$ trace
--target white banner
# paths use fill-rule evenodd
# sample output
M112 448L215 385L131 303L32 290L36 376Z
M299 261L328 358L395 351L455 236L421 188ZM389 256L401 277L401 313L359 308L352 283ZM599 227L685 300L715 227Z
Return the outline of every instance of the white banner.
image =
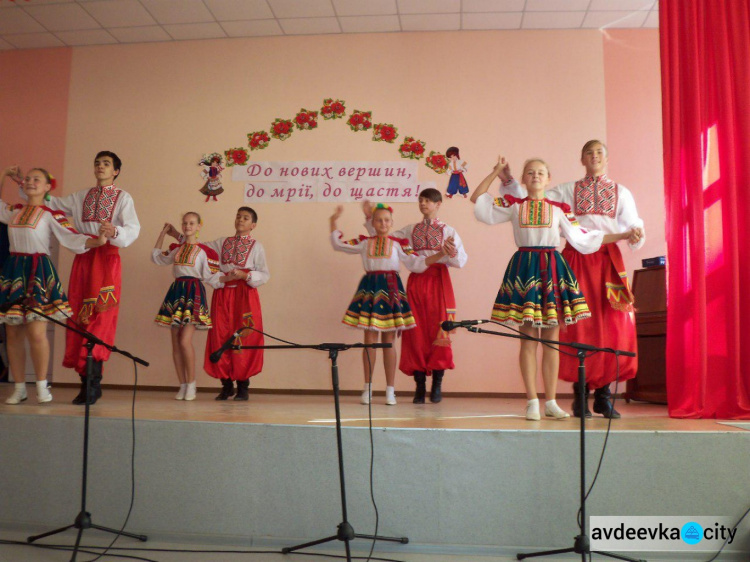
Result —
M417 161L377 162L353 161L269 162L252 162L247 166L236 166L232 168L232 180L244 183L245 203L262 202L297 203L314 202L352 202L366 199L378 202L411 202L417 200L419 192L427 188L436 188L435 182L417 182Z

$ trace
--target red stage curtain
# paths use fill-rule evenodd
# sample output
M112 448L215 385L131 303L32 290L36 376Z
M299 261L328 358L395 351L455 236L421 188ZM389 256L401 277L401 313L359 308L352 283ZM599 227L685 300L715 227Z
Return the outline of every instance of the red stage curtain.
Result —
M670 417L750 419L750 318L742 320L750 310L750 235L748 224L750 209L750 0L660 0L660 29L663 108L666 229L668 262L667 383Z

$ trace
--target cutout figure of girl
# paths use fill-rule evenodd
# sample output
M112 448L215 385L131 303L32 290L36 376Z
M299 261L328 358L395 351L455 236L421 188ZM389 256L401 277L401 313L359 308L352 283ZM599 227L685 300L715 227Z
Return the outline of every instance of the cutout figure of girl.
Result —
M208 202L212 197L214 201L218 201L217 196L224 192L221 182L221 173L224 169L221 165L223 160L219 154L214 153L203 158L199 164L204 168L201 174L206 181L200 191L203 194L207 196L205 202Z

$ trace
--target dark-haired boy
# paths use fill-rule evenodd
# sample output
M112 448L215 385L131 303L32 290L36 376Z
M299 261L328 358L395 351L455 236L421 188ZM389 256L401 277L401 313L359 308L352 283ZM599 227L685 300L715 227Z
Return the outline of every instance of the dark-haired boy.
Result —
M263 345L263 327L261 306L257 288L267 282L270 277L263 246L250 235L257 225L257 214L251 207L239 207L235 219L235 235L203 243L219 254L221 271L231 279L223 287L214 291L211 304L211 315L213 327L208 333L204 361L204 370L211 376L221 381L223 388L215 400L226 400L234 395L234 400L247 401L249 396L249 379L262 371L264 358L263 349L225 351L216 364L210 360L210 355L217 350L242 327L251 327L258 331L244 330L234 343L252 346ZM236 380L236 396L234 385Z
M62 197L52 197L48 204L51 209L61 211L73 219L74 226L81 233L92 235L104 234L108 240L107 244L75 256L71 271L68 294L69 300L74 316L67 322L74 327L80 325L108 344L114 344L119 310L121 287L121 265L119 249L127 247L138 238L140 227L132 196L114 185L122 167L121 159L114 152L102 151L95 156L94 170L97 186ZM81 379L81 390L73 400L73 404L86 404L86 361L87 351L84 338L69 329L66 333L66 345L63 366L76 369ZM96 345L93 349L94 367L90 388L89 402L93 405L101 395L102 363L109 358L111 351Z
M462 242L455 230L438 219L437 215L442 202L442 195L437 189L428 188L419 193L419 209L423 217L421 222L407 226L393 233L392 237L405 239L418 255L428 257L439 252L444 243L450 254L421 273L411 273L407 283L407 297L417 323L416 329L404 331L399 369L405 374L414 377L416 388L413 403L420 404L425 402L427 376L432 376L430 402L437 403L442 400L442 381L446 369L453 369L454 365L450 337L441 327L442 321L455 319L455 300L448 267L462 268L468 260ZM371 235L374 231L370 222L371 206L366 201L363 207L367 220L365 225Z

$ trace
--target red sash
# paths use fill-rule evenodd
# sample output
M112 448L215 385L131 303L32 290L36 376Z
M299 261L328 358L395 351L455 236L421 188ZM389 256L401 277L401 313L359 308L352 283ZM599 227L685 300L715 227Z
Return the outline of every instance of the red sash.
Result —
M106 245L90 249L89 253L90 270L83 296L83 302L77 318L84 325L88 324L95 313L100 313L115 308L119 304L115 295L115 285L111 269L107 263L107 257L119 255L119 248L108 243Z
M602 246L601 250L608 253L612 266L606 270L604 279L606 291L606 296L612 307L617 310L628 312L634 311L634 297L629 284L626 270L620 249L616 243L611 243Z

